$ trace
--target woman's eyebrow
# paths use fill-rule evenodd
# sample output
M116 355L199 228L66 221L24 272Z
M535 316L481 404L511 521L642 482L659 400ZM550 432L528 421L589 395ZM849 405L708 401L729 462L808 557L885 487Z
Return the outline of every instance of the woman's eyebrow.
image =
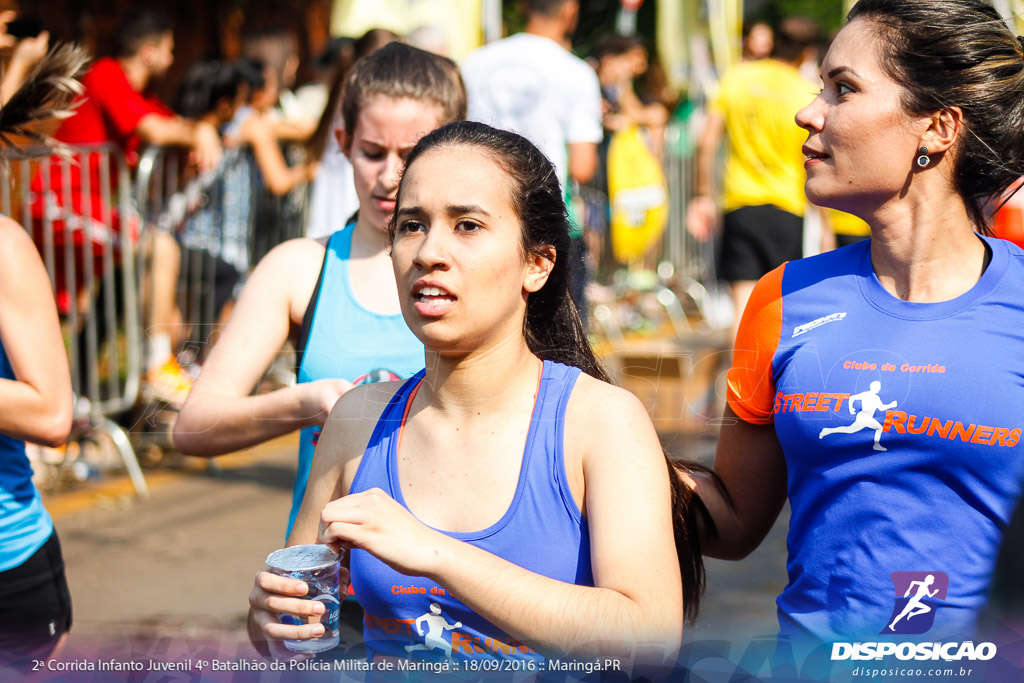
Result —
M489 217L492 215L489 212L477 205L449 205L444 209L449 216L468 214L478 214ZM419 206L411 206L399 208L396 215L399 217L410 215L424 215L427 211Z
M830 80L843 73L848 73L856 77L857 73L851 68L846 66L841 66L833 69L828 72L827 76Z
M421 215L425 213L421 207L415 206L399 208L396 215L398 217L409 215Z
M490 217L491 214L478 205L450 205L445 209L449 215L467 214L471 213L480 214Z

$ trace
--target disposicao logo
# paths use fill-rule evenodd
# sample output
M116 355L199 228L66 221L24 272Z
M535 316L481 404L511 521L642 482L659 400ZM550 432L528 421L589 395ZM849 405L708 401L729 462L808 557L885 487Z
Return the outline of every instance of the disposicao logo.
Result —
M890 574L895 593L895 604L891 615L880 635L922 635L931 629L940 603L946 599L949 583L946 573L935 571L899 571ZM868 660L894 656L901 660L990 660L997 654L997 648L993 643L985 642L976 645L971 641L959 642L833 642L831 660Z
M900 571L889 574L895 589L896 597L894 609L887 625L880 633L887 634L921 635L927 632L932 627L938 607L937 603L945 600L949 584L948 576L944 572L933 571L927 572Z

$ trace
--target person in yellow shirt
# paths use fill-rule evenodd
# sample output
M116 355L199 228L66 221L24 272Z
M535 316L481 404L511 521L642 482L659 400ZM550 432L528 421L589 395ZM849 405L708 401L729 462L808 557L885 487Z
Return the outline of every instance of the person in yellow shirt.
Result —
M723 178L722 207L722 238L719 273L731 286L737 322L756 281L783 262L802 257L803 215L806 205L802 147L807 135L795 124L794 115L811 100L819 87L805 79L797 68L819 36L818 26L804 17L790 17L778 27L772 58L741 62L726 72L710 105L707 125L698 145L696 195L689 206L688 229L699 239L708 239L719 209L712 198L718 150L724 139L728 144Z

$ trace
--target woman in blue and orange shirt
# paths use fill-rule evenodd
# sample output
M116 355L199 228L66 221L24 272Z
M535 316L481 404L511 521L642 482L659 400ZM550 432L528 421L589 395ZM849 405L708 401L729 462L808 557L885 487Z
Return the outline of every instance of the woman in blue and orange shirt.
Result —
M729 426L723 427L714 466L728 494L698 477L698 491L710 508L720 535L707 543L707 553L738 560L762 541L788 497L792 512L788 542L788 583L777 601L781 633L806 642L913 636L927 632L929 640L968 635L984 600L998 548L1024 482L1024 450L1020 446L1024 409L1024 251L989 234L983 207L1024 172L1024 39L1012 35L994 9L983 0L860 0L821 66L824 89L795 119L806 132L806 193L813 203L858 215L871 226L871 239L821 256L788 263L761 279L743 317L728 381ZM927 586L928 599L903 616L913 586Z

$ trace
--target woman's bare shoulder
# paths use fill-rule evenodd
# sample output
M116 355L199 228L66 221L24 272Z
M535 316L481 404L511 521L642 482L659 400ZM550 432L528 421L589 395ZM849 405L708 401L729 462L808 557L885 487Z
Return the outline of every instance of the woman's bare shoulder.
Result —
M582 455L595 455L618 450L630 444L645 448L651 445L657 453L657 437L649 413L641 401L629 391L581 373L570 397L566 412L565 435L572 442L566 444Z
M336 403L323 429L316 452L316 460L326 457L326 461L314 464L314 468L334 472L332 477L342 481L341 494L346 494L378 422L386 407L403 383L397 381L367 384L355 387L343 395Z
M338 446L344 460L361 455L373 431L385 408L402 385L400 381L367 384L354 387L339 398L325 424L321 441L328 440Z
M567 418L581 421L598 429L603 425L618 425L642 418L649 422L646 409L636 396L623 388L581 373L578 378L569 402Z

